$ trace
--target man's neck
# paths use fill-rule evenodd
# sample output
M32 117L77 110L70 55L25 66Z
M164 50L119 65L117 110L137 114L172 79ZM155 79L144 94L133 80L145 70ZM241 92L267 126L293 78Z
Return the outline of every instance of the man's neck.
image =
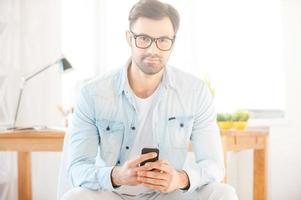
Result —
M145 73L140 70L138 66L136 66L131 63L128 68L128 78L129 84L135 95L141 98L146 98L152 95L160 84L164 71L164 69L159 72L159 73L152 75L145 74Z

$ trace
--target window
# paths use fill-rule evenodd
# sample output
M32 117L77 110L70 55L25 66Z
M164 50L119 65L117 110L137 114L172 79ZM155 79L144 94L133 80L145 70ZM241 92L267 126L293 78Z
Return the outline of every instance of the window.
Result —
M176 45L169 63L175 66L200 77L209 79L215 89L215 99L218 112L231 111L238 109L269 110L285 111L285 73L283 65L283 52L282 25L280 1L270 0L254 0L250 1L242 0L215 0L211 1L201 0L184 1L180 0L164 0L176 7L181 16L181 22L175 45ZM63 48L74 62L78 72L73 78L65 82L69 84L73 81L93 76L123 65L130 56L130 52L125 39L125 31L129 29L127 19L129 10L136 1L103 0L79 1L64 0L62 12L63 22Z

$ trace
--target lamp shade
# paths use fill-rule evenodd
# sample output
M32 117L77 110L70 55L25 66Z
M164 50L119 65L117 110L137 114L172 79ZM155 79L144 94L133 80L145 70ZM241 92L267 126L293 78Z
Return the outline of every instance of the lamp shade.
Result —
M61 59L60 66L61 73L62 72L66 72L72 70L72 66L68 60L64 57Z

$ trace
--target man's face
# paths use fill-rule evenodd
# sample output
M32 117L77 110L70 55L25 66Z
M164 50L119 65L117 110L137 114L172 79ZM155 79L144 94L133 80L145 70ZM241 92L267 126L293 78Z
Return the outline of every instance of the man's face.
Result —
M158 73L165 67L170 55L172 48L164 52L169 45L170 40L167 39L173 39L175 34L171 21L168 17L163 18L159 20L155 20L141 17L137 19L137 20L133 25L131 32L127 32L127 40L131 48L132 56L132 62L145 74L149 75L153 75ZM151 45L147 48L142 49L142 48L137 47L145 42L149 41L148 36L152 38L162 38L157 41L159 48L157 46L154 40ZM138 41L137 36L141 36ZM159 50L160 47L165 50Z

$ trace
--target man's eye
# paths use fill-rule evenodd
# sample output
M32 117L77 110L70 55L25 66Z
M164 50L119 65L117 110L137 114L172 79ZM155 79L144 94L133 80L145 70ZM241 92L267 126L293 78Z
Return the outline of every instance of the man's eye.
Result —
M150 40L150 38L146 36L141 36L140 39L146 42L149 42Z
M160 43L166 43L170 42L170 40L166 38L159 38L158 41Z

